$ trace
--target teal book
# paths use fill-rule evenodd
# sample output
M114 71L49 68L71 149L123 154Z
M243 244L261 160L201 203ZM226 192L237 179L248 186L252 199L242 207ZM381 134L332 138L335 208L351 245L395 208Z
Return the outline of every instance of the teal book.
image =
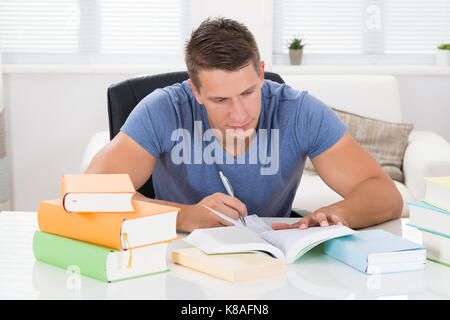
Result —
M425 246L402 238L383 230L365 230L354 234L326 241L324 245L324 253L362 272L369 274L390 273L395 272L421 270L425 268L426 258L426 251Z
M80 274L105 282L111 282L155 274L163 272L169 271L166 261L166 254L168 242L165 242L123 251L118 250L73 239L63 237L39 231L36 231L33 238L33 250L36 260L67 270L79 270Z

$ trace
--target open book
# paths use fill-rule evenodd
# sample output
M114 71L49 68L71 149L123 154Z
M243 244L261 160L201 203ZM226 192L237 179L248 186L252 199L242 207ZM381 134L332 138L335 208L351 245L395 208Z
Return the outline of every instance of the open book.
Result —
M231 253L261 251L268 253L279 259L288 263L292 263L313 247L327 240L355 233L356 231L344 226L338 225L334 225L327 227L310 227L304 230L298 229L294 229L274 230L255 214L245 217L246 227L239 221L234 220L212 209L208 209L234 224L234 226L214 228L196 229L183 240L209 254Z

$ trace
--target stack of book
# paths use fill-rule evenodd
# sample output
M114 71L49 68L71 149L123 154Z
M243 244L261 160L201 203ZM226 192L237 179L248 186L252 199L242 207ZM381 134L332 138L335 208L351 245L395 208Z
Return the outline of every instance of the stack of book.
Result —
M83 175L64 175L61 181L62 198L40 202L37 215L39 230L35 232L33 242L33 252L37 260L68 270L68 268L79 270L80 274L106 282L111 282L169 271L166 260L167 246L170 241L178 239L176 232L176 216L181 209L132 199L135 190L128 175L120 174L85 174Z
M408 225L418 228L422 234L423 244L427 246L427 259L442 264L446 266L450 266L450 176L445 177L433 177L425 178L426 184L426 192L423 201L406 202L410 207L410 217Z

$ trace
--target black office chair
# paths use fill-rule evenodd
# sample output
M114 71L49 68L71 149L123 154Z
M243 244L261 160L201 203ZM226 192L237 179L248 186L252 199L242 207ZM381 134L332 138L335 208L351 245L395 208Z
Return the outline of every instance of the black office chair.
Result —
M158 88L161 88L185 81L189 78L187 71L174 72L148 76L142 76L130 79L111 85L107 91L108 107L109 129L111 141L115 137L133 109L143 98ZM145 196L151 198L155 197L151 176L149 179L138 191ZM275 82L284 83L282 78L278 74L270 72L265 72L264 77Z

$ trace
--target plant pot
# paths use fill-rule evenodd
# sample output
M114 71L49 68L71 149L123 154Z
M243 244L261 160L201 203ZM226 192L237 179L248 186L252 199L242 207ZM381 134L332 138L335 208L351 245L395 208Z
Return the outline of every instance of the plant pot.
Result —
M289 49L290 64L293 65L300 65L302 60L303 49Z
M446 50L438 49L436 55L436 65L441 66L450 66L450 50Z

